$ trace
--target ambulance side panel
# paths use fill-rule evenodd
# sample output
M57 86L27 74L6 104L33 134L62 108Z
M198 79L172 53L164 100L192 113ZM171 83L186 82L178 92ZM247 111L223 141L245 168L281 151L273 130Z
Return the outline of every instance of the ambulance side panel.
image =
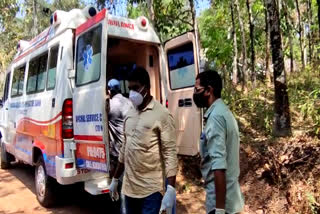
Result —
M72 30L68 30L39 48L33 51L14 65L13 82L11 92L15 90L15 74L21 66L26 65L23 84L23 92L21 96L15 96L11 94L11 98L9 108L9 123L10 137L9 142L12 142L10 151L14 154L17 159L32 165L37 161L38 155L42 155L45 162L46 168L48 175L55 177L55 155L63 156L63 142L61 138L61 113L63 100L71 96L71 89L68 83L67 72L68 62L72 62L72 43L73 35Z

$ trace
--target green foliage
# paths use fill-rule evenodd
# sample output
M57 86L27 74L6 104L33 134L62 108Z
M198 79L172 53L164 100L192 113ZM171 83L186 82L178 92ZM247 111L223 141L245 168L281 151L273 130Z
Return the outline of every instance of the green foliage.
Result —
M222 93L222 97L231 110L236 116L243 130L247 128L253 129L265 135L270 135L272 130L273 112L273 105L272 103L273 95L272 91L268 88L264 87L261 85L255 89L250 91L247 95L231 87L227 87Z
M0 0L0 32L1 30L0 39L0 72L4 72L7 66L8 66L16 52L16 46L19 40L29 40L33 38L30 32L33 27L33 13L32 0L26 0L22 1L14 0ZM50 17L53 12L58 9L68 11L74 8L84 7L84 5L81 0L71 0L65 1L57 0L49 1L41 0L37 0L37 12L38 26L36 26L39 33L49 26ZM44 8L49 8L48 13L44 12ZM19 15L17 15L19 11Z
M306 195L307 201L309 205L310 209L312 213L313 214L318 214L319 210L319 205L316 200L313 194L309 192L307 192Z
M320 132L320 75L319 68L313 69L311 67L307 67L305 72L291 76L288 82L290 103L292 103L293 107L297 109L301 114L304 120L311 120L314 131L317 136Z
M153 21L152 18L152 14L150 14L149 6L146 1L140 0L128 0L128 17L132 18L136 18L138 16L143 15L147 17L152 20L155 27L160 37L161 41L165 41L176 36L180 35L185 32L189 31L193 28L192 21L191 17L192 17L190 9L187 0L153 0L153 6L152 4L153 12Z
M220 69L225 65L230 69L232 62L232 56L233 52L232 45L232 40L229 39L230 29L229 25L231 21L231 17L225 15L231 13L226 6L222 4L216 6L216 8L212 8L207 10L202 13L198 20L199 24L200 35L202 48L205 50L205 54L209 62L210 61L215 62L216 66Z
M137 17L142 16L147 16L148 18L148 11L146 3L142 2L142 3L135 5L128 3L127 8L128 14L128 18L136 19Z

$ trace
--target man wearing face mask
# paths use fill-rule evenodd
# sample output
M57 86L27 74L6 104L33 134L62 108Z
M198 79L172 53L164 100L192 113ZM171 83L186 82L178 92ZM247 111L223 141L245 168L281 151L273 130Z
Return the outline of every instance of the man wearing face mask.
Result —
M129 111L134 109L132 102L121 94L120 82L116 79L112 79L108 81L108 89L110 96L110 102L109 109L107 109L108 119L109 136L110 160L110 176L113 177L118 161L119 153L124 140L123 125L124 121L126 118ZM121 200L120 213L125 214L125 207L124 198L121 194ZM115 195L111 198L114 200L119 198L119 195Z
M119 162L114 177L110 186L111 195L117 194L118 179L124 170L124 176L122 188L122 192L125 196L126 208L127 214L159 214L159 211L172 209L174 205L176 195L175 184L177 169L176 132L173 118L166 108L153 98L150 93L150 80L148 72L143 67L137 67L130 75L128 79L130 92L129 98L132 102L138 111L133 111L129 112L124 127L125 141L120 151ZM165 191L164 179L168 179L168 185Z
M221 98L222 82L221 78L216 71L209 70L201 73L197 76L195 85L193 98L196 105L200 108L208 108L204 116L205 126L200 141L201 169L202 175L205 182L206 196L206 211L210 214L232 214L241 212L244 206L244 202L238 179L240 171L239 162L239 132L237 122L229 109L225 104Z

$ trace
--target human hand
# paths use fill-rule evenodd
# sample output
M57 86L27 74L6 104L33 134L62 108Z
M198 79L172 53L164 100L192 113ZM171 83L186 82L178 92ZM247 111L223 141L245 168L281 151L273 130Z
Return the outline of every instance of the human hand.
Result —
M176 196L176 192L175 188L170 185L168 185L167 188L167 190L162 200L160 211L161 214L164 210L171 210L173 208L175 201Z
M118 201L119 199L118 188L118 179L114 178L113 178L109 188L110 194L112 201Z

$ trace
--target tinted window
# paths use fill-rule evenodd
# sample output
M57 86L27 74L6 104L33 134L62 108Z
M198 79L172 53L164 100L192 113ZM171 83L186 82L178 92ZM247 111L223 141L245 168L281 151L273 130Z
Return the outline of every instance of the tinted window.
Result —
M176 90L174 89L178 89L195 86L194 85L195 81L195 71L194 56L193 45L192 43L188 43L179 47L169 50L167 54L168 59L169 71L171 89Z
M27 93L31 93L36 91L37 74L38 70L38 61L34 60L32 61L30 61L29 64L28 78L27 83Z
M6 77L5 86L4 91L3 102L5 102L6 101L8 97L9 89L10 75L12 73L8 73Z
M23 94L24 78L25 69L25 65L21 67L14 70L13 78L12 82L11 95L12 97L17 96L19 96Z
M59 46L58 46L51 48L50 53L50 54L48 70L47 88L48 89L53 89L55 87L56 79L56 70L57 66L58 54Z
M29 68L27 84L27 93L32 93L39 92L44 90L46 81L47 61L48 57L48 53L45 53L45 54L39 57L32 59L29 63Z
M100 76L101 64L101 43L102 27L100 24L99 26L86 33L79 37L77 44L76 77L76 85L78 86L82 85L99 80Z

